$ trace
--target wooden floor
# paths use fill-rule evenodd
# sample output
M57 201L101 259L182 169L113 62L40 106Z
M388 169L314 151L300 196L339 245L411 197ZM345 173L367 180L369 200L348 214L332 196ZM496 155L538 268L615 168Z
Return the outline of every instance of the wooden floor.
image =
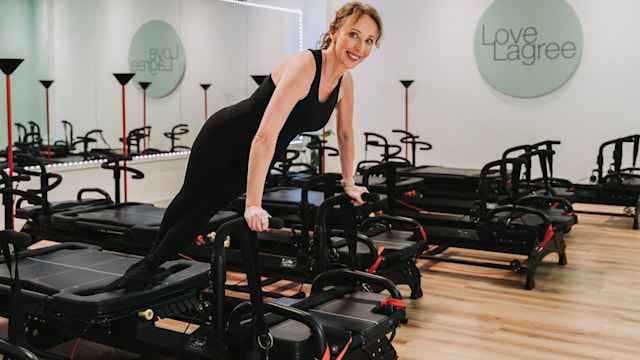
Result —
M445 263L433 264L426 262L421 263L423 298L416 300L404 300L408 305L409 323L400 329L394 344L402 359L640 359L640 239L640 231L631 229L631 218L579 214L579 222L566 237L568 265L557 266L558 257L554 254L548 256L536 273L536 289L523 290L523 276L492 269ZM483 253L479 255L489 261L498 255ZM460 251L460 255L470 255L470 251ZM617 206L606 210L622 211ZM507 260L513 258L501 256Z
M519 359L640 359L640 236L640 230L631 230L631 218L612 216L579 214L579 222L566 237L568 265L557 266L557 254L549 255L537 270L535 290L524 290L524 276L503 270L446 263L420 262L424 295L421 299L410 300L408 288L401 287L408 309L409 322L399 329L393 343L401 359ZM78 347L75 359L112 359L129 358L123 353L81 342ZM455 250L448 250L449 255L488 261L500 260L507 262L518 257L490 253ZM274 290L291 291L298 290L297 286L285 284ZM73 343L59 351L68 358ZM621 213L621 208L615 207L601 208ZM6 337L6 324L2 330Z

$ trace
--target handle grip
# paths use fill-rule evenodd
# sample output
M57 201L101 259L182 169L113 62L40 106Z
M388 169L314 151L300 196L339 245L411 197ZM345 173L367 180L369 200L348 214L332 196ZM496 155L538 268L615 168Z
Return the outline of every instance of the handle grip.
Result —
M31 236L28 234L23 232L19 232L11 230L2 230L0 233L0 243L7 243L12 244L18 248L24 248L28 247L31 243Z
M283 226L284 228L284 220L280 218L276 218L270 217L269 219L269 223L268 227L272 229L281 229Z
M361 196L362 200L366 202L376 202L380 200L380 198L379 194L371 193L363 193Z

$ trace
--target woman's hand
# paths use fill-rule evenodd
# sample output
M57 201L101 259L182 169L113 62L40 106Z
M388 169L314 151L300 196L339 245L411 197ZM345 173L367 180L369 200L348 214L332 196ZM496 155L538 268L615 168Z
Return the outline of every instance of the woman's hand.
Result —
M368 193L368 190L364 187L354 185L350 185L345 187L344 188L344 192L351 198L361 205L365 203L364 202L360 196L364 193Z
M244 217L249 227L252 231L256 231L260 232L268 230L269 218L270 216L267 211L258 205L254 205L246 208L245 210Z

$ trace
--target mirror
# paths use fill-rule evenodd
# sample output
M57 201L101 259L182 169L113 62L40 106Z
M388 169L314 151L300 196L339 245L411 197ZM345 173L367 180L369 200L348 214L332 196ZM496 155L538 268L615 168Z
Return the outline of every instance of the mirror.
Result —
M53 80L49 90L50 143L68 140L72 128L74 140L98 128L102 133L92 133L88 147L122 149L123 107L126 120L126 132L142 127L144 120L151 130L145 146L167 152L172 146L171 138L164 135L178 125L188 128L188 132L179 134L173 145L190 146L205 118L221 108L246 98L257 86L250 75L266 74L285 57L300 50L300 14L267 7L254 7L219 1L184 1L164 0L117 3L109 0L81 1L12 0L0 2L0 29L2 34L13 34L0 44L0 58L25 58L23 62L10 77L13 142L20 137L22 131L40 130L45 146L47 141L46 110L46 90L39 80ZM174 91L161 98L144 97L135 75L124 87L124 107L122 87L112 74L130 72L128 57L130 44L135 33L142 25L151 20L161 20L172 26L182 41L186 65L184 75ZM0 85L0 119L7 124L6 89ZM8 137L6 125L0 127L0 149L6 149ZM78 143L74 152L82 152L83 143ZM201 86L202 82L212 84L205 92Z

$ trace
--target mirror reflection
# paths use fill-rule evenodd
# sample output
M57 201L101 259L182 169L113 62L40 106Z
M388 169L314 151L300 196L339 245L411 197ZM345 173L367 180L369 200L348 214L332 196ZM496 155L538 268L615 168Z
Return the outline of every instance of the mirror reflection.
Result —
M12 0L0 2L0 29L5 36L0 44L0 59L25 59L9 77L10 89L0 86L0 145L2 160L6 162L10 134L15 153L27 153L53 163L90 159L96 156L92 149L106 149L131 155L187 150L205 119L219 109L245 98L257 87L250 75L267 74L279 60L299 50L299 20L297 14L264 8L249 7L218 1L203 2L166 0L128 2L126 6L107 0L86 1L62 0L51 2L44 0ZM148 92L153 89L155 79L135 74L123 87L113 73L134 73L129 63L132 40L142 25L153 20L161 20L174 29L182 43L185 61L185 70L174 90L161 97L146 96L142 82ZM7 126L9 104L11 111L11 127ZM204 83L211 84L206 91L200 86Z

